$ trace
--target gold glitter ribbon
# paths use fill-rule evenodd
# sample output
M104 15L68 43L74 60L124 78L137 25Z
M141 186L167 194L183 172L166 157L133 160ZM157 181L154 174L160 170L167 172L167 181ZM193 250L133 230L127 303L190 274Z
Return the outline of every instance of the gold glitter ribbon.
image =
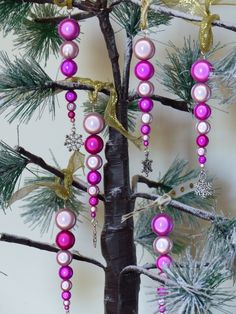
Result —
M68 10L72 9L73 7L73 0L53 0L54 4L60 7L64 7L66 6Z
M148 28L148 11L150 4L150 0L142 0L141 3L141 9L140 26L141 30L144 30Z
M106 125L115 129L116 130L133 143L139 148L141 147L141 139L140 137L136 137L127 131L120 122L117 118L116 111L116 106L118 99L117 93L114 87L113 83L108 82L94 81L88 78L74 77L73 78L67 79L67 81L76 82L87 86L91 88L93 90L88 93L89 99L92 103L96 103L97 102L98 94L101 90L105 89L109 91L110 95L109 94L109 98L104 114L104 118Z

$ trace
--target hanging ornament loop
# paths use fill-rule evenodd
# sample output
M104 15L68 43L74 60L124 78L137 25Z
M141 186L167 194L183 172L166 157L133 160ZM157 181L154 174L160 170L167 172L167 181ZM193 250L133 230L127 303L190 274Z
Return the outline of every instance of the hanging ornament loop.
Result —
M53 0L54 4L62 8L63 7L67 7L68 10L72 10L73 8L73 0Z
M150 5L150 0L142 0L141 5L141 11L140 22L140 26L141 30L145 30L148 29L148 12Z

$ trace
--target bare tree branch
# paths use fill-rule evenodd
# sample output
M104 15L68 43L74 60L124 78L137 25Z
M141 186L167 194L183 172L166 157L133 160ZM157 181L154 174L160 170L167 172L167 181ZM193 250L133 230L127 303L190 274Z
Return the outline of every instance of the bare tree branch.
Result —
M136 194L137 190L138 183L142 183L146 184L149 188L155 188L157 189L161 187L162 188L167 188L171 189L171 187L170 187L158 182L150 180L148 178L141 175L134 175L132 179L132 190L134 194L135 192Z
M5 233L0 233L0 240L1 242L5 242L17 244L21 245L35 248L40 250L52 252L56 253L60 250L58 248L52 245L45 243L34 241L30 239L14 235L10 235ZM77 253L73 253L73 259L79 261L86 262L97 266L101 268L102 268L105 272L106 268L103 264L96 260L88 257L86 257Z

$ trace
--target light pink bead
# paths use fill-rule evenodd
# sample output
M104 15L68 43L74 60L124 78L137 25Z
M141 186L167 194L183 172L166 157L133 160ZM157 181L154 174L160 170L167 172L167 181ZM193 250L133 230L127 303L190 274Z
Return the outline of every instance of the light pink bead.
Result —
M170 252L173 246L173 243L170 238L166 237L159 237L154 240L153 245L154 251L158 254L166 254Z
M63 43L60 48L60 53L63 58L68 59L72 59L76 58L79 52L79 48L77 44L75 42L71 41L67 41Z
M155 46L153 42L150 39L146 38L142 38L138 40L137 40L134 46L134 53L137 58L141 60L147 60L153 57L155 53Z
M196 103L201 103L206 102L210 99L211 95L211 90L209 86L203 83L196 83L192 88L191 93L192 97Z
M95 113L89 113L84 119L83 126L87 133L92 134L97 134L103 131L105 125L103 117L99 114L94 112Z
M72 260L72 254L68 251L62 251L62 250L57 253L57 258L56 256L58 264L62 265L60 266L65 266L70 264Z
M140 97L149 97L153 95L154 89L154 85L149 81L142 81L144 82L140 82L137 88L137 93L138 93Z
M61 289L65 291L67 291L71 290L72 286L72 282L69 280L65 280L61 282Z
M62 230L67 230L73 228L76 222L76 217L74 213L71 210L67 209L62 209L58 211L56 215L56 223L59 229L60 228Z
M205 134L210 133L208 132L212 129L211 128L210 124L206 121L199 121L201 122L197 123L196 127L197 131L201 134Z
M97 170L101 168L103 164L103 162L102 158L98 155L90 155L86 160L86 165L89 169L93 170Z
M90 196L97 196L99 192L99 188L97 186L93 185L94 186L90 186L88 189L88 192Z

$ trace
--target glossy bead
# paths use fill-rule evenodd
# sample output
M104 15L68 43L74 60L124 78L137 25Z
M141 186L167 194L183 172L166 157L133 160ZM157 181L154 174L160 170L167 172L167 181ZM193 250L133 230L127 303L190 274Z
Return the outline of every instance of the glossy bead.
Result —
M143 143L145 147L149 146L149 141L144 141Z
M201 120L205 120L209 118L211 114L211 109L208 105L204 103L200 103L200 104L195 105L194 110L194 114L197 119Z
M75 118L72 118L70 119L71 123L75 123Z
M91 213L92 212L96 212L97 211L97 207L93 206L90 208Z
M159 299L158 302L159 305L165 305L165 300L163 299Z
M71 231L64 230L59 233L58 234L56 238L56 243L59 248L63 250L67 250L71 248L72 248L75 242L75 238L73 234L73 233L69 232Z
M211 129L211 128L210 124L206 121L201 121L196 125L197 131L201 134L207 134Z
M62 265L60 266L65 266L70 264L72 260L72 254L68 251L60 251L57 253L57 257L56 257L58 264Z
M62 209L57 212L55 220L58 227L59 228L63 230L67 230L72 228L75 226L76 222L76 215L70 210L66 209Z
M61 37L66 40L70 41L76 39L78 36L80 32L80 27L77 21L71 18L67 18L60 22L58 26L58 32L60 36Z
M154 74L154 66L148 61L141 61L137 63L135 67L135 74L138 79L144 81L149 80Z
M94 196L98 195L99 191L99 188L96 186L91 186L88 188L88 192L90 196Z
M142 38L138 40L137 40L134 46L134 53L137 58L143 60L147 60L153 57L155 53L155 46L153 42L150 39L146 38Z
M148 141L150 137L148 136L150 135L144 135L143 138L144 141Z
M100 183L101 179L102 178L100 173L96 170L92 170L94 171L90 171L87 176L87 181L92 185L96 185Z
M103 162L102 158L98 155L91 155L87 157L86 161L86 165L89 169L93 170L97 170L101 168L103 164Z
M158 254L166 254L170 252L173 246L173 243L170 238L166 237L159 237L154 240L153 245L154 251Z
M92 135L88 137L85 142L85 147L86 151L90 153L91 154L98 154L102 150L104 145L103 141L101 137L97 135Z
M69 291L63 291L61 295L63 300L70 300L71 298L71 292Z
M166 296L168 293L167 288L163 287L159 287L158 289L157 287L157 294L161 296Z
M212 64L210 63L206 60L200 59L202 60L196 60L198 61L194 62L191 68L191 75L192 77L195 81L204 83L204 82L208 81L210 75L213 69Z
M63 61L60 68L61 68L61 72L67 77L71 77L76 74L76 73L78 69L77 65L74 60L70 59L66 59L68 60Z
M200 156L199 155L198 160L200 164L205 164L207 160L208 159L204 156Z
M142 112L150 112L153 108L153 103L152 99L147 97L143 97L139 102L138 104L139 108Z
M75 111L76 109L76 104L74 103L68 103L67 105L67 109L70 111Z
M69 266L63 266L61 267L60 267L59 271L59 275L61 279L68 281L71 277L72 279L73 273L73 269Z
M151 129L150 125L146 124L145 124L141 126L141 133L144 135L149 135L151 131Z
M161 271L166 268L169 268L171 266L172 262L172 258L168 255L161 255L157 258L156 263L156 267L160 269Z
M205 155L207 151L206 148L203 148L201 147L197 149L197 153L200 157L201 156Z
M203 83L196 83L192 88L191 92L192 98L193 98L195 102L200 103L206 102L210 99L211 95L211 90L209 86Z
M160 307L159 305L159 310L161 314L164 313L165 313L166 309L166 307L161 305Z
M67 41L63 43L60 48L60 53L63 58L68 59L72 59L76 58L79 52L79 48L77 44L75 42L69 41Z
M102 132L105 126L104 120L102 116L100 114L93 112L95 113L89 113L84 119L83 126L87 133L92 134L96 134Z
M61 289L65 291L67 291L71 290L72 286L72 282L69 280L65 280L61 282Z
M153 95L154 89L154 85L149 81L143 81L145 82L140 82L137 88L137 92L140 97L149 97Z
M72 103L76 101L77 100L77 96L76 92L72 90L68 90L66 94L65 93L65 97L67 101Z
M70 301L68 300L66 300L63 302L64 306L70 306Z
M95 196L91 196L89 199L89 204L92 206L97 206L99 202L99 199Z
M91 214L91 218L96 218L97 215L96 212L91 212L90 216Z
M205 147L207 146L209 142L209 138L204 134L200 135L199 135L196 140L197 145L200 147Z
M153 232L161 236L164 236L169 234L173 229L173 220L169 215L162 213L161 214L157 214L152 220L151 225Z
M68 113L68 117L71 119L75 118L75 112L73 111L69 111Z
M66 314L69 310L69 306L64 306L64 308L66 312Z
M143 113L142 116L141 121L145 124L150 124L152 122L153 118L152 114L148 113Z

